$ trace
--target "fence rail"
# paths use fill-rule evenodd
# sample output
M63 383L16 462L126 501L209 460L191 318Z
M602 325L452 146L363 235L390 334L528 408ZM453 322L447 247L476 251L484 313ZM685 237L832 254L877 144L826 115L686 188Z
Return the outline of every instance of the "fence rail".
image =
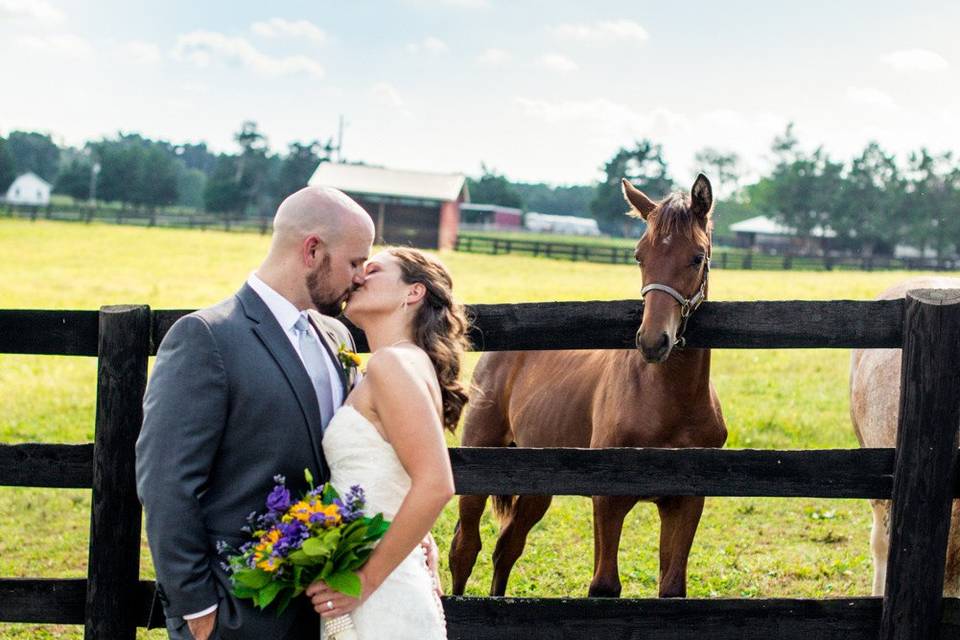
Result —
M919 270L950 271L960 269L960 259L898 258L883 256L816 256L785 254L772 254L749 250L720 247L715 245L712 266L719 269L768 270L794 270L821 271L844 270L870 271L879 270ZM457 251L495 255L513 254L584 262L635 265L634 248L626 246L609 246L580 242L560 242L478 235L471 233L460 233L454 246Z
M475 598L445 597L450 638L493 638L622 637L673 638L705 633L718 638L907 638L960 637L960 601L940 597L951 501L960 496L957 444L960 401L960 292L911 292L905 301L706 303L690 323L687 336L690 348L904 347L904 362L898 449L795 451L686 449L450 449L458 494L496 494L790 496L893 499L893 522L886 597L836 600L628 600ZM0 621L84 624L86 639L132 639L138 626L161 622L161 612L149 610L154 583L138 579L140 518L132 470L134 444L139 428L147 358L183 310L152 311L140 305L88 311L0 310L0 353L94 356L99 358L96 439L92 445L21 444L0 446L0 485L93 489L88 577L84 580L0 579ZM475 320L474 343L481 350L631 348L643 303L630 301L476 306L468 309Z

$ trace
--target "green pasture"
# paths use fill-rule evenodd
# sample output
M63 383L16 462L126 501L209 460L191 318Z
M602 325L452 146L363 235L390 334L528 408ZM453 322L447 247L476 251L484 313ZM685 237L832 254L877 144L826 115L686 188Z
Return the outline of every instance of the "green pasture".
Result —
M265 252L269 239L249 234L10 220L0 220L0 308L95 309L105 304L146 303L155 308L193 308L208 305L234 293ZM864 500L715 498L709 499L691 557L687 592L693 597L825 597L869 594L872 572L869 551L870 509ZM713 373L730 430L729 448L848 448L857 446L849 423L847 395L848 352L843 350L731 350L714 352ZM93 435L96 363L93 358L0 355L0 442L89 442ZM84 577L86 564L89 498L87 491L0 488L0 577ZM607 300L639 297L639 275L636 267L578 263L510 256L447 253L442 256L453 273L460 300L471 303L565 300ZM592 525L589 499L562 496L531 534L526 552L513 572L508 593L517 596L585 596L592 569ZM867 299L909 274L901 272L847 273L716 271L710 280L712 300L799 299ZM620 552L624 596L648 597L656 595L658 521L653 506L641 503L629 516ZM484 549L469 586L469 594L485 595L490 583L490 555L496 535L496 523L487 515L483 527ZM81 637L80 627L0 624L0 638ZM456 517L452 501L434 530L444 557ZM152 565L144 543L141 575L153 577ZM163 632L142 633L142 637L163 638Z

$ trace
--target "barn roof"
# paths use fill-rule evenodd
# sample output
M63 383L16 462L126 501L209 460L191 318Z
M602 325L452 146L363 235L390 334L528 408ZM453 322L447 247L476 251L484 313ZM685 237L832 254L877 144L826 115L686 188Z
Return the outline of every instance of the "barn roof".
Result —
M469 194L466 187L464 174L452 173L453 174L390 169L382 167L324 162L318 166L308 184L334 187L348 193L380 196L401 197L443 201L469 200Z

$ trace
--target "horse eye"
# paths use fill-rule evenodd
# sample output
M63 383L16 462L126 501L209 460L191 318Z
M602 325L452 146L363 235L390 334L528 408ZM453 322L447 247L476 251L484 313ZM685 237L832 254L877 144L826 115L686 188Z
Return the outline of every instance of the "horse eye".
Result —
M699 254L695 256L694 257L692 261L692 266L699 267L703 262L705 257L703 254Z

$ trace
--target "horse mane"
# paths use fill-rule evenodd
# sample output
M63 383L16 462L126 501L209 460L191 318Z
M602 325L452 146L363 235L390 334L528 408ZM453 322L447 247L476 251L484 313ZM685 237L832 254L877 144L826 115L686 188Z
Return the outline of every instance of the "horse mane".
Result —
M647 233L653 242L658 243L669 235L678 234L684 235L698 244L709 244L709 233L712 228L712 216L708 214L706 228L701 225L697 217L691 210L691 199L689 194L679 191L675 191L660 201L655 209L647 217Z

